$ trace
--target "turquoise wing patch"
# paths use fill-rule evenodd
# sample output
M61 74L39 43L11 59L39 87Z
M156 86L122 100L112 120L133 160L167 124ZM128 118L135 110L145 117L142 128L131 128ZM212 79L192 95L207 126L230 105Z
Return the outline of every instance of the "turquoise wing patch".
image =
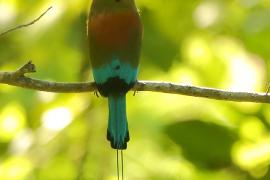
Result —
M132 82L136 81L138 70L138 68L134 68L130 65L126 63L122 62L117 59L115 60L114 60L109 64L104 65L98 68L93 68L93 72L94 78L96 83L101 84L106 83L106 82L109 78L118 77L121 79L122 79L128 84L132 83Z

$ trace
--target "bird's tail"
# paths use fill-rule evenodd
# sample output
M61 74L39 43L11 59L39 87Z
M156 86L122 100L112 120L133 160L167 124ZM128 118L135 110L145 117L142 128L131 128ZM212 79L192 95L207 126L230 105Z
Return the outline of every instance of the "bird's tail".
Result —
M123 95L109 95L108 97L109 111L109 119L107 133L107 138L111 143L111 147L115 149L126 149L127 147L127 143L129 140L129 135L127 119L126 114L126 98L125 94Z

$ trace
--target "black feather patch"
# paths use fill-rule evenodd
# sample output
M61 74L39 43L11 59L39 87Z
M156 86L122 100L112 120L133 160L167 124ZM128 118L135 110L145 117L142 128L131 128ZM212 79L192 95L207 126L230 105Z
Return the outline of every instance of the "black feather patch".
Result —
M118 145L114 143L115 141L113 138L113 137L109 131L108 129L107 132L107 140L110 141L111 147L114 149L123 149L121 150L127 149L127 142L130 140L129 131L127 131L127 136L125 138L124 144L119 147Z
M102 96L107 97L108 97L109 93L111 95L122 95L127 93L135 84L135 82L133 82L129 84L126 83L124 79L120 79L119 77L111 77L113 78L109 78L105 83L101 84L96 84L98 89L98 90Z

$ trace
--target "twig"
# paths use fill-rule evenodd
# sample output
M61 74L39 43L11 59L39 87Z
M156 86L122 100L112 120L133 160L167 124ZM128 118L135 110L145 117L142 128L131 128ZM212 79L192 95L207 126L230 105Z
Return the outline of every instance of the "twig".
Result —
M0 36L0 37L5 35L11 32L22 28L27 27L35 23L41 19L51 8L52 10L52 6L50 7L37 18L30 22L26 24L19 25L15 27L1 33Z
M138 81L132 89L132 90L137 91L148 91L165 93L176 94L213 99L231 101L245 102L266 103L270 103L270 95L265 93L245 92L236 92L210 88L192 86L188 85L183 85L165 82L142 81ZM62 93L71 93L92 92L97 90L94 82L76 83L51 82L47 81L39 80L31 78L25 76L25 74L35 72L35 65L29 62L23 66L15 72L0 72L0 83L15 86L31 89L43 91Z

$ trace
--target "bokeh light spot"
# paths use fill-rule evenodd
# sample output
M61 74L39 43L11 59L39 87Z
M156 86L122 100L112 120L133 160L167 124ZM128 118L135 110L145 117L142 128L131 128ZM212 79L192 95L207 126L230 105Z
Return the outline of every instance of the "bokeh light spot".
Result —
M256 142L250 142L244 141L236 143L233 148L233 159L237 165L241 167L244 171L245 170L251 171L258 168L259 167L267 167L270 163L270 139L269 137L267 138L263 138L259 140Z
M18 104L12 103L3 108L2 112L0 112L0 140L3 141L8 141L14 137L18 132L24 128L25 124L25 114L23 108Z
M26 179L27 175L31 172L32 168L33 165L32 165L31 161L24 157L19 156L15 156L13 157L8 159L1 163L0 168L0 179L5 180L21 180Z
M15 19L16 15L16 9L13 3L10 3L11 2L7 1L9 3L3 3L5 2L0 1L0 25L4 25L8 23L9 23Z
M193 17L196 25L201 28L205 28L212 25L213 24L218 20L219 14L220 9L219 8L218 4L217 4L213 2L204 2L198 6L194 13Z
M42 118L43 126L47 129L55 131L59 131L66 127L68 125L69 125L73 118L73 114L72 113L68 108L64 107L57 107L59 108L51 109L45 112L42 116Z

